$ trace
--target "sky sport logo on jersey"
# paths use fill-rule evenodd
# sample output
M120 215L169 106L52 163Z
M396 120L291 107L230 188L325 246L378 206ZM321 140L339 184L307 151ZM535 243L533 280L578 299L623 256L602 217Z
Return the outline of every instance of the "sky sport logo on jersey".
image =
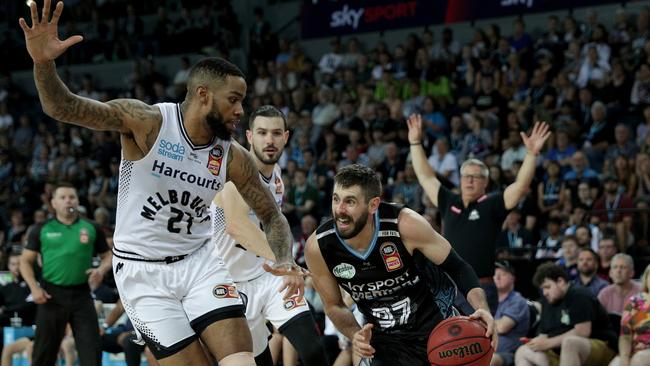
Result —
M185 153L185 147L180 143L173 143L162 138L159 143L158 150L158 155L174 160L179 161L183 161Z

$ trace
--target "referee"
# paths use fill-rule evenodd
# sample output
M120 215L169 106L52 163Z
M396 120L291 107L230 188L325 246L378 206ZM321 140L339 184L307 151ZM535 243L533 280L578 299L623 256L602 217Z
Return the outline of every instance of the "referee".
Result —
M55 211L55 218L37 226L31 231L27 245L21 256L20 270L31 291L34 302L38 305L36 319L36 330L33 355L33 365L51 366L55 364L59 348L68 322L72 328L78 354L80 365L84 366L101 365L101 347L98 320L89 288L95 288L101 283L103 276L111 267L111 256L102 230L95 224L79 217L78 210L79 203L76 189L70 184L59 184L54 191L51 203ZM42 259L42 279L39 284L35 279L34 264L40 252ZM95 253L99 253L102 265L92 270L92 259Z
M550 134L547 123L536 123L530 136L522 132L521 136L527 149L527 153L515 181L502 192L486 195L489 172L487 167L481 160L469 159L462 164L461 169L460 194L454 193L441 185L429 163L422 145L422 120L420 115L414 114L409 117L408 122L411 158L418 180L434 205L439 208L443 223L443 234L453 247L474 269L485 292L491 310L494 315L498 303L497 291L493 281L495 257L495 242L508 211L516 207L518 203L526 194L526 190L531 184L535 171L536 159ZM465 315L471 313L472 309L464 299L458 299L456 304Z

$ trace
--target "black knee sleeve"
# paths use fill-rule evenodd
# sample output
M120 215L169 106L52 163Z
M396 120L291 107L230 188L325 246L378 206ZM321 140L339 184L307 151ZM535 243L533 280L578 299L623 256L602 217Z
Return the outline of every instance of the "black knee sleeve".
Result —
M303 365L316 366L328 366L329 364L327 356L316 329L316 324L310 312L304 312L296 316L280 327L279 332L286 337L297 351Z
M255 357L255 360L256 366L274 366L269 346L267 345L266 349L260 354L259 355Z

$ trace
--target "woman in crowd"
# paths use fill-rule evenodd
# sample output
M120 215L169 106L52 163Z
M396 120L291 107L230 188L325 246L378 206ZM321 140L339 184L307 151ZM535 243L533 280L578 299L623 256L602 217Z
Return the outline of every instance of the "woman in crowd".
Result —
M628 299L625 305L621 321L621 330L619 340L619 355L610 364L610 366L641 366L650 365L650 269L648 264L641 278L642 284L642 291Z

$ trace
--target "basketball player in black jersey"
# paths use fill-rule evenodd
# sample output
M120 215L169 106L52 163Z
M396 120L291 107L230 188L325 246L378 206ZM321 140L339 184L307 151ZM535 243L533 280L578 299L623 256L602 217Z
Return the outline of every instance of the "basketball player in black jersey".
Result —
M495 326L483 290L479 287L478 278L470 266L456 254L447 241L434 230L423 217L411 210L398 205L381 202L381 184L373 169L355 164L343 168L336 174L332 202L333 218L321 225L307 241L305 253L307 264L313 276L314 285L321 297L327 314L339 331L352 340L356 366L360 358L371 359L371 366L397 365L428 366L426 344L430 332L443 318L427 283L414 264L413 254L418 251L449 274L476 310L470 317L483 321L487 326L486 336L492 337L492 346L496 349ZM339 286L349 292L368 322L362 329L342 299Z

